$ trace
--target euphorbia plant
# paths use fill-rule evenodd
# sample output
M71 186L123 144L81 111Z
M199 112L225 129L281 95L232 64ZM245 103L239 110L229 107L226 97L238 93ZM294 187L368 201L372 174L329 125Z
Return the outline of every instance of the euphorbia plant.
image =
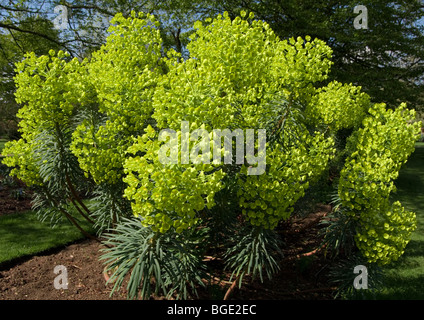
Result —
M220 255L241 284L244 274L262 277L264 271L270 278L278 269L281 247L275 227L293 213L293 206L326 171L330 161L341 154L346 161L340 175L339 194L348 215L354 216L360 223L355 240L359 250L368 261L386 263L397 258L402 252L414 227L414 214L405 212L398 203L391 205L388 199L393 179L412 151L419 124L410 124L412 115L402 109L390 112L382 105L373 106L358 86L333 82L323 86L331 66L331 50L322 40L307 38L280 40L265 22L243 13L233 21L226 15L195 24L195 31L187 48L191 56L183 60L173 49L165 53L154 16L133 13L131 17L115 16L106 44L88 61L67 60L62 52L50 58L30 56L19 66L17 79L19 100L26 104L21 111L23 140L9 144L4 152L12 155L4 163L18 168L13 172L26 182L39 185L44 201L53 193L56 200L49 204L51 210L57 202L64 208L68 203L66 198L59 199L58 186L63 186L65 195L82 211L87 209L101 231L111 229L105 236L108 247L104 256L118 287L130 272L129 297L147 297L155 291L185 297L203 281L207 274L203 260L204 254ZM253 168L247 156L229 163L216 162L209 153L196 153L202 161L186 161L183 150L170 148L165 156L177 155L172 163L161 162L161 151L171 141L160 138L164 129L174 133L179 146L186 140L182 124L187 124L189 130L204 133L186 141L188 150L198 150L208 146L225 156L230 150L234 156L239 145L209 139L208 133L217 130L241 131L266 129L266 169L259 174L249 174ZM77 197L79 181L83 181L97 194L89 209ZM336 146L335 139L341 129L352 132L346 148ZM260 147L257 142L247 147L259 153ZM377 157L385 160L379 166L375 166ZM379 243L376 253L369 243ZM379 169L381 173L371 174L373 169Z

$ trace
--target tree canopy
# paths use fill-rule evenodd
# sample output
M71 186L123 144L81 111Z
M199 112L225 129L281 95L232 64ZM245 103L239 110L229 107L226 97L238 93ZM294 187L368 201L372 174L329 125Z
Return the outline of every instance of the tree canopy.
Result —
M15 75L15 64L23 59L25 52L33 52L38 55L46 54L51 49L57 50L62 48L59 42L58 31L54 29L51 21L36 12L38 11L28 7L26 8L16 5L8 7L1 3L0 8L0 91L0 134L5 131L13 136L16 126L16 113L19 106L14 99L15 85L13 78Z
M285 1L273 0L217 0L221 9L230 12L232 16L236 16L240 10L248 10L255 13L256 18L267 21L276 33L283 38L287 38L307 35L318 38L326 42L333 50L333 65L329 80L336 80L361 86L371 96L374 101L384 102L391 106L395 106L402 102L406 102L411 107L424 107L424 36L424 6L421 0L398 0L394 1L378 0L349 1L307 0L289 0ZM354 20L360 15L353 9L358 5L366 6L368 19L367 29L355 29Z

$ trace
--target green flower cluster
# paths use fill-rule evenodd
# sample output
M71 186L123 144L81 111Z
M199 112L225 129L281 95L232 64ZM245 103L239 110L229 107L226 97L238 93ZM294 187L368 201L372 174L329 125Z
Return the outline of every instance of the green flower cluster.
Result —
M20 140L7 142L3 153L9 155L2 161L8 166L13 168L11 174L16 176L30 186L43 184L37 164L44 156L36 152L41 143L37 138L40 134L52 130L60 135L62 128L68 126L78 103L78 98L73 89L73 80L80 74L80 64L77 59L69 60L68 55L62 52L56 53L52 50L48 56L37 57L34 53L27 54L26 59L17 64L15 81L17 84L16 101L22 105L17 115L20 120L19 125L22 136Z
M416 230L416 217L415 213L405 210L402 206L400 202L394 202L391 206L388 201L380 205L378 209L373 208L361 215L360 222L361 227L355 239L357 246L370 263L377 263L383 265L397 260L404 252L404 250L410 239L412 231Z
M391 205L389 197L391 192L395 190L394 181L397 177L400 169L413 151L415 142L420 129L420 123L413 123L415 112L406 110L406 106L402 105L394 111L386 109L384 104L378 104L368 110L369 115L363 120L362 128L355 132L348 143L352 152L346 161L340 177L339 188L339 194L344 206L350 210L350 214L359 219L361 228L357 231L356 242L358 247L366 258L371 262L385 264L397 259L402 253L409 240L412 231L416 228L415 213L405 211L398 202Z
M195 24L196 31L187 47L192 57L180 63L174 56L168 62L169 71L163 78L154 95L154 111L153 116L159 129L169 128L177 131L181 126L181 121L189 121L192 130L201 126L208 130L231 128L249 129L253 128L258 129L272 121L275 129L281 124L284 106L279 103L282 96L294 104L301 97L309 97L316 92L312 83L325 80L330 67L331 49L321 41L301 38L281 42L265 22L256 20L243 14L233 21L225 14L203 24L199 22ZM301 128L297 142L291 144L288 149L283 146L286 142L268 144L266 160L267 173L259 176L247 176L247 166L239 166L237 175L239 203L245 216L253 225L274 228L280 220L288 218L292 210L293 204L302 196L309 185L309 181L322 173L334 152L332 138L318 132L312 136L304 125L299 124ZM137 193L134 185L143 185L131 178L131 198ZM186 210L194 210L195 202L185 201ZM156 166L155 174L162 176L165 169L161 166ZM146 166L146 156L138 159L140 168ZM211 164L208 170L214 170L215 166ZM195 195L197 190L194 184L192 188ZM272 119L276 112L280 118ZM125 163L127 168L130 163L134 165L134 161ZM205 192L208 198L214 195ZM146 195L150 188L145 188Z
M38 185L42 185L42 180L39 173L38 168L36 165L36 160L35 156L33 152L34 148L33 144L25 142L22 138L20 140L8 142L4 148L3 153L7 156L3 159L3 163L9 167L13 168L10 173L11 176L15 176L26 183L29 186Z
M199 128L203 123L207 130L215 128L257 128L270 113L271 102L283 95L293 100L298 99L300 95L307 96L314 92L312 84L325 79L330 67L331 50L323 41L299 38L288 41L281 41L264 21L252 20L252 16L232 20L225 14L203 24L199 22L195 24L196 31L187 47L190 52L191 57L180 64L176 58L168 60L169 71L154 95L154 116L159 128L170 128L176 130L180 127L182 121L188 121Z
M300 140L298 145L293 146L286 150L280 146L267 153L267 165L269 165L269 170L264 175L246 175L247 168L243 167L239 179L240 188L238 191L239 203L243 213L252 225L263 227L267 229L273 229L277 226L278 222L289 218L293 210L293 206L300 198L304 196L310 182L315 180L326 168L329 160L334 154L334 141L330 138L325 138L323 134L317 133L314 137L305 132Z
M64 52L38 57L31 54L17 66L17 100L24 105L19 112L22 140L6 144L4 163L16 169L12 172L28 184L45 185L40 169L44 155L37 151L50 147L38 136L47 132L52 141L66 141L59 136L71 132L69 145L64 143L58 163L70 159L69 150L86 177L99 186L115 186L109 190L121 190L114 196L131 201L132 212L156 232L176 231L180 233L200 223L203 211L213 212L217 193L233 188L229 194L238 196L227 205L243 213L245 219L255 226L272 229L283 219L287 219L293 210L293 205L304 195L310 184L318 179L336 153L334 136L342 129L355 129L346 150L347 159L340 178L339 193L344 205L362 223L356 239L358 247L369 260L387 263L401 254L415 225L414 214L406 211L398 203L390 204L389 197L399 170L413 150L418 124L412 124L413 115L402 106L394 112L381 105L371 107L370 98L354 85L332 82L322 87L331 67L331 50L323 41L306 37L281 41L267 24L243 12L233 20L226 14L195 24L195 31L187 48L191 56L185 60L173 50L164 53L159 27L153 16L133 13L128 19L119 14L112 20L107 43L85 61L71 60ZM261 176L248 175L249 162L245 154L243 163L181 163L181 150L176 150L180 163L166 164L159 161L161 149L166 142L159 139L161 129L170 129L177 133L180 146L182 139L181 125L184 120L190 124L190 130L203 129L210 133L215 129L267 130L266 170ZM221 155L236 150L234 142L232 150L225 150L225 142L208 142L211 151L217 146ZM198 142L189 141L190 150Z
M329 84L325 87L317 89L317 93L313 98L306 111L309 121L315 125L322 123L329 126L332 130L336 131L345 128L359 127L366 113L367 108L370 104L370 97L366 94L360 91L361 88L346 84L342 84L334 81Z
M130 145L132 135L136 135L141 133L152 113L152 97L159 76L162 72L159 64L161 56L161 39L157 24L153 16L140 13L139 18L134 12L130 18L124 18L120 13L111 20L112 25L109 30L110 34L105 45L98 51L94 53L86 71L85 79L81 78L76 85L82 98L90 102L89 113L75 131L73 137L72 150L79 160L81 168L92 176L96 183L116 183L123 179L123 163L125 159L125 151ZM89 89L79 84L83 82L88 83Z
M196 225L199 219L198 213L206 207L211 208L214 204L214 196L217 191L221 190L224 174L221 169L213 171L214 166L201 164L195 165L190 164L184 165L164 165L159 160L159 151L164 142L159 141L157 133L150 125L143 136L137 138L136 142L126 151L133 156L126 160L124 167L126 175L124 180L128 186L124 194L132 203L133 214L143 217L142 223L146 226L151 226L154 231L167 232L172 226L179 233L188 228Z

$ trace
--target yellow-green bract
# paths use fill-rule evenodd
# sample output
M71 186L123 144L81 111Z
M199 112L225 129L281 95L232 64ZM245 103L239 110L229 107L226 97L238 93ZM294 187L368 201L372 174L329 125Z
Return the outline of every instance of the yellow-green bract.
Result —
M346 161L340 177L339 194L344 206L350 209L350 214L358 219L361 227L355 239L358 247L366 258L371 262L386 264L396 259L401 255L409 240L412 232L416 227L416 220L415 213L407 211L397 202L391 204L389 198L390 194L395 188L394 182L402 165L407 161L409 155L413 152L417 134L420 130L420 123L414 121L416 112L407 110L404 104L394 111L386 109L383 103L370 108L368 117L364 118L362 127L351 137L350 146L352 152Z
M114 18L106 44L85 61L71 60L62 52L40 57L31 54L17 66L17 100L24 105L20 111L22 140L8 143L3 153L12 155L3 161L16 169L12 172L28 184L44 185L37 164L43 155L35 152L42 141L36 139L37 134L46 131L54 135L55 128L76 124L69 147L87 177L97 184L115 185L124 182L122 196L131 201L133 214L142 218L143 224L162 234L171 229L181 232L200 223L202 210L213 210L217 193L225 189L227 179L234 179L237 197L234 201L246 220L255 226L271 229L292 213L294 204L306 193L310 184L318 179L336 153L335 136L340 129L353 129L353 134L346 150L348 156L340 176L339 193L344 205L361 223L356 238L357 246L370 262L388 263L401 255L415 224L415 215L404 210L399 203L389 204L388 198L400 167L412 152L419 124L410 124L413 117L402 105L397 111L386 110L384 105L371 105L369 96L362 92L360 87L333 82L323 86L331 67L331 49L321 40L301 37L282 40L277 37L268 24L244 13L232 21L227 14L195 24L195 31L187 48L191 56L185 60L174 51L163 52L159 28L153 16L133 13L128 19L119 14ZM246 164L228 167L224 164L163 164L157 159L162 143L158 138L160 129L171 129L178 133L184 120L191 124L190 130L203 128L209 132L215 129L267 129L266 172L258 176L248 176Z

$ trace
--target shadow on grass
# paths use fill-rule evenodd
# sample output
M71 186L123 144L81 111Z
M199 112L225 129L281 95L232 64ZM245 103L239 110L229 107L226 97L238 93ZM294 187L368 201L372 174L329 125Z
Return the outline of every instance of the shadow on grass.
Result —
M406 247L404 257L412 258L417 257L424 259L424 240L411 240ZM423 268L424 270L424 266L422 266Z
M424 300L424 292L422 289L422 285L416 285L424 283L424 275L419 275L415 277L407 276L409 277L401 277L394 274L388 279L390 281L390 285L379 293L376 299L393 300Z
M416 213L417 221L417 228L413 233L410 241L405 249L405 253L395 262L385 268L384 289L379 292L375 298L380 299L417 300L424 300L424 294L423 286L424 282L424 144L417 146L416 150L402 169L401 169L399 177L396 181L397 192L393 194L392 199L394 201L399 200L405 208Z

